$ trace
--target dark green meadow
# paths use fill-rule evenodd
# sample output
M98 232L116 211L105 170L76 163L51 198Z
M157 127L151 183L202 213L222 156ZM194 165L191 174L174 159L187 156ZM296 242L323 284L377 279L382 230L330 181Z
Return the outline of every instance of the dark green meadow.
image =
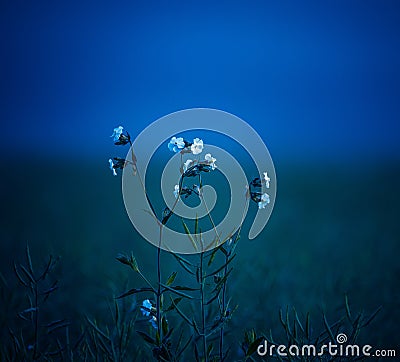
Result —
M250 241L246 238L249 220L245 223L228 283L227 292L232 307L238 306L226 326L226 339L231 348L228 361L244 358L240 347L246 330L255 329L258 336L272 334L274 340L287 342L285 331L279 316L280 309L285 320L287 309L291 325L295 324L295 311L304 328L309 311L310 329L315 336L326 329L324 317L330 325L344 316L344 324L340 331L350 335L349 312L353 322L361 311L367 320L381 306L379 313L360 332L359 341L377 347L398 349L400 317L400 266L399 185L400 169L396 163L372 167L360 166L278 164L276 166L278 189L275 207L268 225L258 238ZM30 356L34 337L29 312L25 312L30 306L27 291L15 275L13 263L27 265L26 248L28 243L34 270L40 271L45 267L49 255L59 259L44 281L50 285L57 280L57 287L40 308L39 339L41 348L55 352L46 359L80 360L103 349L95 340L98 329L115 339L115 298L130 288L143 287L143 282L136 273L116 260L117 254L133 252L142 271L152 281L156 281L156 249L138 236L130 222L124 208L121 191L121 179L110 175L106 164L75 164L62 160L57 162L39 161L4 168L0 193L2 208L0 223L0 277L0 346L1 360L17 360L16 344ZM152 295L136 294L118 300L120 324L126 326L132 323L132 331L124 360L148 360L152 349L135 330L151 332L147 321L140 312L141 301ZM162 272L164 280L174 271L178 271L176 283L191 286L191 280L171 255L162 252ZM172 311L169 323L179 329L182 322L176 313ZM189 347L185 352L183 360L195 360ZM195 313L190 304L181 306L188 313ZM349 311L344 306L347 295ZM61 324L52 326L54 320Z

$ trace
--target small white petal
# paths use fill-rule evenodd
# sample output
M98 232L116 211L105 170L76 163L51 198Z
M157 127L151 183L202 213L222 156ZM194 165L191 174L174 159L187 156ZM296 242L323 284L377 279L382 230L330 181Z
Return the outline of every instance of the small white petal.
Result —
M174 193L175 198L178 198L179 194L179 185L175 185L173 193Z
M198 138L196 138L193 140L193 144L191 146L191 152L195 155L200 154L202 152L204 145L202 140Z
M258 202L258 205L259 209L263 209L267 206L266 205L270 203L270 197L267 193L263 193L265 194L261 195L261 201Z
M267 188L271 187L270 186L270 176L269 178L267 172L262 173L264 174L264 178L266 185Z
M168 144L168 147L170 151L177 152L185 147L185 143L182 137L177 138L178 137L173 136Z
M114 164L112 160L113 159L110 159L108 160L109 164L109 167L111 171L112 171L114 176L117 176L117 173L114 167L113 168Z
M114 137L114 141L118 141L119 139L119 138L123 132L123 127L121 126L114 128L113 133L110 137Z
M212 168L213 171L214 169L218 167L215 165L216 159L217 158L212 157L210 153L209 153L205 155L205 161L209 163Z
M192 166L193 160L189 159L184 163L183 168L184 172L186 172L188 168L190 168Z

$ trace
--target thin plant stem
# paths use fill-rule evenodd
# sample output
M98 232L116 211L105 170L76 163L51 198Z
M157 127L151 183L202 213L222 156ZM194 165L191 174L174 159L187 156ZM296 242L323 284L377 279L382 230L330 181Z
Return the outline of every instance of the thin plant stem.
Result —
M153 286L150 282L143 274L139 269L138 273L140 276L152 290L155 290Z
M132 166L138 177L144 193L148 202L152 212L157 221L160 228L159 237L159 241L157 249L157 285L158 283L156 294L156 315L157 331L159 334L159 343L161 344L162 339L161 322L161 293L162 295L161 286L161 253L162 231L163 225L158 220L153 206L148 195L143 181L139 171L137 169L136 164L132 165ZM139 274L152 289L154 289L151 284L144 275L140 272ZM133 151L132 143L133 142L129 141L131 148L132 160L134 163L136 158ZM156 358L160 361L160 356ZM175 201L174 208L176 204Z
M201 303L202 333L202 343L203 349L204 361L207 362L208 359L207 354L207 342L206 331L205 310L205 298L204 283L205 281L203 268L204 260L204 254L203 250L200 254L200 283Z
M220 332L219 349L220 361L223 361L224 349L224 322L222 322ZM222 307L222 313L225 314L226 294L227 287L226 278L223 284L221 301ZM227 263L228 263L229 256L228 252L225 256L225 264L223 277L225 278L227 274L228 267ZM226 317L223 314L222 318Z
M222 289L221 303L222 307L222 318L225 318L226 310L226 301L227 285L227 281L226 276L228 272L228 266L227 264L231 255L231 250L227 250L227 252L225 255L225 265L223 275L224 281ZM220 329L219 350L220 361L223 361L224 355L224 321L223 321ZM245 215L245 211L243 211L242 218L238 231L237 231L234 243L236 243L240 235L241 230L243 223Z
M214 222L209 209L201 192L200 191L199 196L204 204L207 212L207 215L211 223L213 228L216 235L217 244L219 245L220 243L220 238L217 231L216 226ZM203 185L202 184L201 176L199 173L198 178L199 182L199 186ZM204 247L202 244L202 251L204 251Z
M38 297L38 286L35 279L34 291L35 305L35 309L34 328L34 346L33 357L34 361L37 357L38 349L38 334L39 320L39 316Z
M136 157L133 150L133 145L131 141L129 140L130 147L132 158L132 168L135 175L136 173L138 177L142 188L146 198L153 213L156 218L156 214L152 204L148 196L144 183L139 171L138 171L136 163Z
M159 244L157 250L157 278L158 282L157 295L156 310L157 326L160 339L160 343L162 339L161 322L160 314L161 316L161 262L161 251L162 231L163 225L160 225L159 238Z

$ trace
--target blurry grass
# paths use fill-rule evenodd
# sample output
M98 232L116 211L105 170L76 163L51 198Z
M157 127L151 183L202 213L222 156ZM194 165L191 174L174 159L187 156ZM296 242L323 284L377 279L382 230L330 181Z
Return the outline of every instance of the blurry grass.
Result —
M397 188L400 170L396 163L372 168L352 166L320 167L277 166L278 188L277 202L270 221L263 234L253 241L246 240L246 226L239 243L228 292L239 307L232 319L230 341L241 341L245 329L254 328L266 334L270 329L282 331L278 310L295 306L302 321L308 313L323 329L322 310L333 320L343 313L343 297L346 292L354 309L371 313L380 305L384 306L374 328L369 328L365 339L377 346L396 347L400 317L400 293L397 286L400 273L397 257L400 248L399 241L398 207L400 198ZM119 179L111 176L106 164L78 165L66 162L50 163L33 161L22 168L9 167L13 171L2 175L1 199L3 207L0 221L1 289L2 297L1 338L8 337L7 327L12 327L23 300L22 290L13 274L13 260L19 260L28 241L33 260L44 261L47 254L60 255L61 260L55 274L60 280L60 291L53 296L53 304L57 311L49 311L50 316L62 310L63 317L71 321L71 333L79 336L84 314L96 320L102 326L113 321L108 310L112 299L129 285L141 285L134 273L127 273L114 259L119 252L134 251L144 273L154 278L154 247L137 236L126 214L123 204ZM168 275L177 268L174 258L167 258L164 274Z

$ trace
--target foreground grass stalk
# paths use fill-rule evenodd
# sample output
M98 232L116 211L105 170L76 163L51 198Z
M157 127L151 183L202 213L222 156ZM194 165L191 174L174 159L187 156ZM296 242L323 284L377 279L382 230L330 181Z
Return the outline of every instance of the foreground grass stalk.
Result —
M159 244L157 250L157 274L158 286L157 293L156 310L157 326L160 339L160 347L161 345L162 338L161 317L161 249L162 233L162 229L163 225L160 225L159 242Z
M224 357L224 323L222 323L220 331L219 346L219 351L220 361L222 362ZM223 283L221 301L222 309L222 313L225 314L226 304L226 293L227 285L226 281ZM223 276L225 278L227 274L228 270L228 265L227 265L229 257L229 254L225 254L225 264Z
M204 283L205 281L203 268L204 262L204 251L202 251L200 255L200 283L201 305L201 311L202 333L202 345L203 349L204 361L207 362L208 359L207 354L207 345L206 326L205 305L205 296Z
M34 316L35 314L34 323L34 345L33 358L34 360L38 358L37 353L38 355L39 345L38 347L39 340L38 336L39 334L39 320L38 293L38 286L36 280L35 281L34 290L35 306L34 304L35 311Z

